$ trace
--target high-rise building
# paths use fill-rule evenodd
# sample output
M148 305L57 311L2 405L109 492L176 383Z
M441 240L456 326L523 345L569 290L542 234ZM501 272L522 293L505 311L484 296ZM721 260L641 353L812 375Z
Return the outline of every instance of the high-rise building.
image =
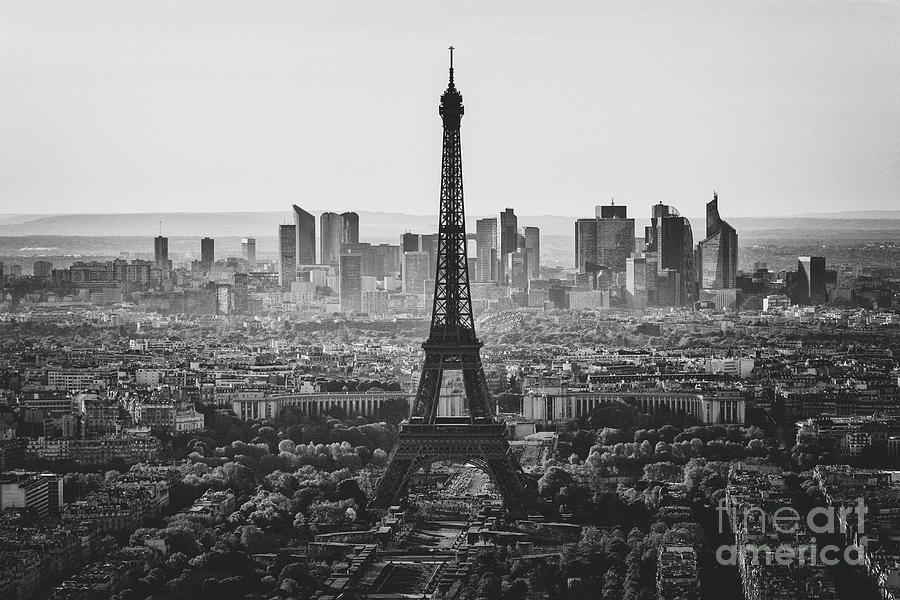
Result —
M500 255L516 251L517 235L517 218L512 208L507 208L499 215L498 226L498 234L497 236Z
M635 232L634 219L624 218L601 218L596 220L597 228L597 260L599 264L615 272L621 272L625 270L625 262L632 254L634 250L634 240Z
M255 267L256 263L256 239L251 237L242 238L242 259L247 262L250 267Z
M436 274L436 262L437 258L439 241L437 232L433 234L422 234L420 237L420 243L421 251L428 253L429 257L429 279L434 279Z
M247 314L249 311L249 292L248 288L249 282L249 275L246 273L235 273L233 279L233 312L237 314Z
M628 308L640 310L646 308L652 301L652 291L657 275L655 265L644 258L628 257L626 261L626 303Z
M154 238L154 248L155 268L164 271L171 270L171 264L168 258L168 237L158 236Z
M419 234L416 234L407 232L401 235L401 253L421 251L420 238Z
M362 256L358 254L340 254L339 259L339 292L341 313L357 313L362 312Z
M575 246L576 266L579 272L596 272L602 268L615 272L625 272L626 260L634 251L635 224L633 219L627 218L627 207L622 205L596 206L594 219L577 219L575 231Z
M347 212L340 214L329 212L323 212L320 217L321 248L320 259L323 264L338 265L341 248L341 244L354 244L359 242L359 218L356 212Z
M797 281L797 304L804 305L820 305L827 302L825 257L802 256L798 258Z
M216 313L222 315L231 315L234 311L234 299L233 286L230 284L218 284L216 287Z
M735 229L721 218L718 211L718 200L717 195L714 191L712 200L707 204L706 225L706 238L698 244L698 250L699 284L702 289L729 289L736 288L738 257L738 237Z
M315 217L311 214L295 204L293 205L294 223L296 231L296 242L295 240L297 266L316 264L316 242Z
M658 238L658 231L657 233L659 219L668 216L673 208L661 202L652 206L651 217L651 226L645 227L644 246L644 253L656 253L658 250L657 246Z
M597 252L597 219L583 218L585 219L577 219L575 223L575 258L576 266L579 272L585 272L595 270L598 265Z
M341 243L351 243L349 244L359 243L359 215L355 212L345 212L341 214L343 223L343 227Z
M343 220L339 214L331 212L324 212L319 216L320 228L320 261L324 264L328 264L337 266L339 260L341 239L343 230Z
M529 272L528 257L523 250L518 252L509 253L504 256L505 262L505 266L504 271L507 275L507 285L511 288L515 288L527 291L529 278Z
M279 226L279 280L283 290L290 290L290 285L296 278L297 269L296 264L296 226L292 224Z
M403 254L402 261L402 291L409 294L426 295L425 285L425 281L429 279L430 265L430 255L428 252L420 251L418 252L408 252Z
M689 220L681 216L674 207L659 203L653 207L651 226L645 229L646 252L655 252L657 259L658 270L672 269L678 273L681 287L678 304L692 304L697 298L697 275L694 262L694 250L692 230Z
M527 256L529 276L529 279L540 279L540 231L538 227L524 227L525 248L525 252Z
M399 246L394 246L387 244L374 245L367 243L348 243L341 245L341 254L359 254L362 258L362 273L364 277L372 277L382 281L386 276L399 274L401 269Z
M206 271L215 263L214 250L214 239L209 237L205 237L201 239L201 264Z
M607 205L601 205L595 206L595 214L596 218L609 219L627 219L627 206L623 205L616 205L611 200L611 204Z
M485 218L476 221L476 259L475 282L496 282L498 273L498 231L497 218Z
M52 263L48 261L42 261L38 260L33 265L33 274L36 279L49 280L52 275Z
M400 274L401 270L401 250L400 246L385 244L380 244L372 248L376 250L383 256L384 270L384 276L395 276Z
M389 305L390 293L386 290L368 290L362 292L362 312L374 316L385 316L389 311Z
M517 251L517 243L518 225L517 218L512 208L507 208L499 214L497 239L498 249L498 280L501 285L508 285L508 278L505 269L506 262L505 255Z
M661 306L679 306L681 302L682 286L679 272L673 269L663 269L656 274L656 286L655 301L651 300L653 304ZM652 274L648 272L648 277L652 277Z

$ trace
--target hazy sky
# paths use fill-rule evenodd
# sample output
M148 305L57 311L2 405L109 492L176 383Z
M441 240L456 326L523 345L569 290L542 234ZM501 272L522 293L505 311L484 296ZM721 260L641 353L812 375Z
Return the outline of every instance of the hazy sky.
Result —
M441 133L437 105L447 80L447 45L456 45L456 78L466 106L462 135L467 212L486 215L511 205L520 214L593 215L593 205L614 197L642 218L658 200L676 205L683 214L700 215L713 189L718 189L723 216L773 215L823 211L900 208L900 2L789 1L757 2L471 2L119 0L0 0L0 212L81 212L289 210L291 202L313 209L380 209L425 214L437 211Z

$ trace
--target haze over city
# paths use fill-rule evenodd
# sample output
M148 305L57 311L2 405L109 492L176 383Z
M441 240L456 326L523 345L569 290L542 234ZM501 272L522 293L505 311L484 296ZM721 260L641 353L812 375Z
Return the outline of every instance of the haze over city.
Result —
M514 205L520 213L578 215L612 196L642 216L657 201L678 205L683 214L701 215L712 189L718 189L732 217L892 209L900 196L900 119L896 110L900 72L900 4L887 2L474 3L349 2L329 3L245 2L39 2L0 1L0 68L6 85L0 101L0 213L65 213L280 210L293 201L315 210L375 207L413 214L434 214L439 154L434 90L442 87L448 44L457 46L458 77L466 95L466 198L471 214L490 214Z

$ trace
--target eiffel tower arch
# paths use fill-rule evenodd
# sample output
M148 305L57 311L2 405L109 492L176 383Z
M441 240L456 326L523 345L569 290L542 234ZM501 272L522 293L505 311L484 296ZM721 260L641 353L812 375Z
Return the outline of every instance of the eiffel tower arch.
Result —
M443 140L437 264L432 315L429 338L423 343L425 359L411 416L402 423L396 446L392 450L385 473L378 483L373 506L381 509L397 503L405 495L411 475L420 467L444 460L473 463L487 473L501 495L508 510L523 510L534 504L536 496L505 438L505 424L495 418L480 357L481 342L476 337L470 296L463 196L460 124L464 109L461 95L454 84L453 51L451 46L449 84L441 99L439 113L443 122ZM439 417L437 413L444 371L461 371L468 415L463 417Z

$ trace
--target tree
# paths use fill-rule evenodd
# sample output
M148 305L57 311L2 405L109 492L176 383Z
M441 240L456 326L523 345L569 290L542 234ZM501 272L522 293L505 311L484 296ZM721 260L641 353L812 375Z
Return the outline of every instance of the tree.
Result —
M525 600L528 590L528 585L526 580L517 577L504 586L501 596L502 600Z
M668 462L659 462L645 465L643 479L647 481L657 481L669 483L674 483L681 482L684 477L684 472L681 466Z
M252 524L243 526L240 539L242 544L248 553L256 553L265 548L266 544L265 533L258 527Z
M494 572L488 572L480 577L477 589L476 598L490 600L501 597L501 585L500 580Z
M372 464L375 466L386 466L388 457L386 452L380 448L376 448L373 452L372 457Z
M574 482L571 475L561 468L557 467L551 467L545 471L544 475L538 480L538 493L545 498L551 498L557 495L561 487L569 485Z

